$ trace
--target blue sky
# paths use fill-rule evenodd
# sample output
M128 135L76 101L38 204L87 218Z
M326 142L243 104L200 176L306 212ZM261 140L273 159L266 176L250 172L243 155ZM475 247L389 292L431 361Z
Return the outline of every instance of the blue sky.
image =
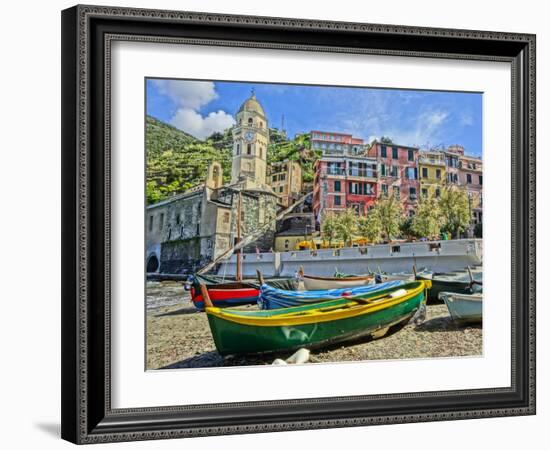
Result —
M147 114L173 125L199 138L203 138L215 131L222 131L234 123L234 115L244 100L249 97L252 88L265 110L270 126L280 128L283 114L285 127L289 136L300 133L318 130L350 133L367 141L389 135L398 144L428 148L457 144L465 146L467 153L480 156L482 151L482 93L438 92L415 90L360 88L229 82L148 79L146 84L147 94Z

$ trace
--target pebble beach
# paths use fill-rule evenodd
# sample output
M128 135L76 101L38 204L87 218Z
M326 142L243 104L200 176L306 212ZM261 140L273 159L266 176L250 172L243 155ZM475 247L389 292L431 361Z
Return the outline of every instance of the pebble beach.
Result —
M259 356L233 356L223 357L217 353L211 336L206 314L195 309L181 282L148 282L146 306L147 314L146 327L147 341L146 346L147 370L257 365L271 365L276 358L286 359L290 354L278 354ZM379 339L366 338L332 347L312 351L308 363L344 362L349 361L435 358L481 356L483 348L482 329L481 325L458 325L453 322L444 304L429 304L425 321L419 325L412 323L393 327L386 336ZM254 305L242 308L256 309Z

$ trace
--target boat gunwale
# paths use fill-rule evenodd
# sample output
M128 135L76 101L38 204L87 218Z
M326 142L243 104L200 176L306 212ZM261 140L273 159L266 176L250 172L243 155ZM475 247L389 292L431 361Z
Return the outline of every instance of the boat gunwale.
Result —
M343 277L324 277L302 274L301 277L310 279L314 280L329 281L335 281L345 283L343 282L356 281L369 281L374 279L374 275L359 276Z
M365 303L361 302L361 296L346 298L341 308L335 307L335 311L319 312L323 307L324 302L308 305L310 307L305 311L312 313L304 314L299 311L294 311L287 314L281 314L274 317L270 316L259 316L241 315L236 311L229 311L214 307L208 307L204 310L208 315L223 320L243 325L265 327L271 327L301 325L305 325L323 322L329 322L352 318L386 309L403 303L416 297L424 292L424 303L427 297L425 291L429 288L431 283L423 281L418 281L418 286L406 291L407 293L397 297L388 297L389 293L380 294L369 299L369 303ZM377 302L376 299L387 297L387 299ZM352 305L343 310L343 307L352 303ZM270 311L279 311L276 309Z

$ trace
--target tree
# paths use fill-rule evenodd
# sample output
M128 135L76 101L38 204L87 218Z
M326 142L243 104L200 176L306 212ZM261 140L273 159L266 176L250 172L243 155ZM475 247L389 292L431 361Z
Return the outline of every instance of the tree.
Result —
M367 215L359 218L358 223L358 231L362 236L367 238L369 242L376 243L380 241L382 229L379 215L376 209L374 207Z
M337 226L338 234L344 242L344 246L351 245L351 241L357 230L357 214L356 210L352 208L349 208L342 212L337 215Z
M338 226L337 219L336 215L332 212L328 212L323 214L321 229L321 234L322 232L323 239L327 239L329 243L329 246L332 245L332 241L337 237L338 233Z
M388 240L391 240L399 234L400 229L400 225L403 219L403 208L398 198L395 195L382 197L378 200L371 211L370 214L374 213L378 215L380 222L383 237Z
M434 193L430 191L427 197L424 197L420 199L415 215L412 219L411 229L419 236L430 238L437 238L440 234L443 223L443 219L438 199L432 194Z
M400 227L400 232L401 236L405 238L418 237L416 233L412 228L413 219L411 217L407 217L401 222Z
M443 227L457 238L461 235L459 234L466 229L470 223L470 211L467 193L454 186L449 186L442 189L439 205L443 219Z
M380 140L381 143L384 144L392 144L393 142L393 141L390 137L384 136L382 136Z

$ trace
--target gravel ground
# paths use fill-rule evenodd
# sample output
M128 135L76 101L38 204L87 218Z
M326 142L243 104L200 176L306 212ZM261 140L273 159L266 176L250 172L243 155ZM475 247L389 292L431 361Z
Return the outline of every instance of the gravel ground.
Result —
M148 282L147 288L147 369L218 367L223 366L271 364L275 358L286 359L290 354L271 355L260 357L222 357L216 351L205 314L196 310L181 283L171 282ZM420 325L409 324L395 327L383 338L376 340L367 338L330 348L311 352L310 363L386 359L398 359L473 356L482 355L482 326L460 326L453 323L444 304L427 305L427 319ZM255 306L243 307L253 309Z

